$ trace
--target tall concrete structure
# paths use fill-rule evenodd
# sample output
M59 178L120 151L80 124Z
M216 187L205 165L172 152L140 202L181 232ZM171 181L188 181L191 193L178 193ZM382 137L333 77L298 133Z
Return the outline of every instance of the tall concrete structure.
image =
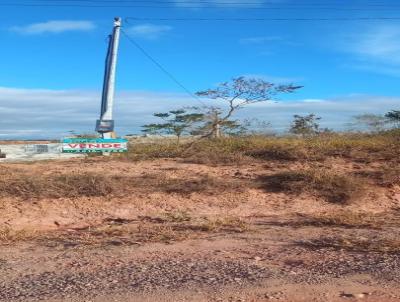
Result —
M114 138L113 102L114 104L116 68L120 36L121 22L122 24L121 18L117 17L114 21L114 26L112 34L109 37L109 43L106 60L103 87L103 88L100 117L96 124L96 131L102 134L102 137L105 139Z

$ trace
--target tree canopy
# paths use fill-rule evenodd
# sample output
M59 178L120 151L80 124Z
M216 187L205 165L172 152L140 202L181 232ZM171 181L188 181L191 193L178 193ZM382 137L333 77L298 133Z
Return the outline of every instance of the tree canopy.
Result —
M217 115L210 133L218 137L220 134L220 130L224 123L224 122L229 120L235 111L251 104L270 101L274 101L276 96L283 93L292 93L303 87L301 86L296 86L292 84L281 85L272 83L259 78L248 78L241 76L243 77L233 78L231 81L222 83L216 88L197 92L196 96L204 97L210 99L222 101L229 106L226 112L224 112L219 108L219 112Z
M149 134L171 134L176 136L179 144L180 137L184 134L189 134L193 129L196 124L204 119L204 114L196 112L192 112L197 108L190 108L188 109L184 109L172 110L168 112L164 113L155 113L154 116L159 118L163 120L163 123L155 123L144 125L142 132Z
M396 128L400 128L400 110L393 110L385 114L386 119L387 117L388 122L394 124L394 125Z
M318 134L319 130L319 122L317 121L321 120L321 118L312 113L305 116L298 115L294 115L294 119L292 123L289 131L294 134L303 136L312 135Z

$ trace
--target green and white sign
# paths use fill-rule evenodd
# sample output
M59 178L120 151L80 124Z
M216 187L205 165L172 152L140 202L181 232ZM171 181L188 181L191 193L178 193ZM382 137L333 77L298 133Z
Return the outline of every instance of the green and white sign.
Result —
M106 152L111 152L116 153L127 152L127 147L128 141L125 139L114 139L82 138L67 138L62 141L62 153L83 153Z

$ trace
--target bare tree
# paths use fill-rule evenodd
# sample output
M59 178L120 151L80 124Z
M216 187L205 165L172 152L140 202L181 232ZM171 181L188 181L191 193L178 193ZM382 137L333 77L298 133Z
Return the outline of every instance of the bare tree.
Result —
M203 91L197 92L198 96L221 101L228 105L227 111L219 114L215 114L215 118L212 127L211 132L207 135L217 137L221 137L221 128L224 123L229 120L236 111L246 106L251 104L275 100L275 96L282 93L292 93L303 87L290 84L286 85L279 85L268 82L262 79L241 77L232 79L230 82L224 82L214 89L210 89Z
M246 125L239 120L229 119L222 120L220 116L224 113L219 107L203 107L204 117L203 124L191 133L195 135L200 135L204 137L208 137L211 133L216 137L220 137L224 135L240 135L246 133Z

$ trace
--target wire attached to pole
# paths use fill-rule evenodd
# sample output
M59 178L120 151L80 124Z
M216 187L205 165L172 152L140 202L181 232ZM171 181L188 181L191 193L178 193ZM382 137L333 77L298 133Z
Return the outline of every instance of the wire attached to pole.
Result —
M197 101L205 107L208 107L201 99L194 94L187 88L170 72L162 65L151 55L140 45L132 38L122 29L121 30L122 34L126 37L128 41L132 44L141 52L166 75L181 88L192 98Z

